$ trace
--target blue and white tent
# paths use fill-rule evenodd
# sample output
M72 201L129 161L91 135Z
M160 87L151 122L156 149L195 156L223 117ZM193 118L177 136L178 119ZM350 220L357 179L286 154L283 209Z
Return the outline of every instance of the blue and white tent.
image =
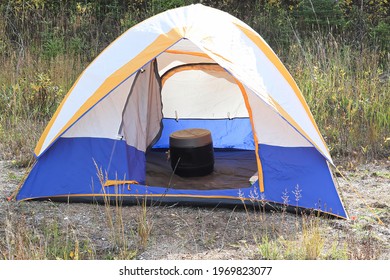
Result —
M42 199L91 200L117 196L129 201L142 197L168 202L243 204L261 200L276 204L287 204L320 211L347 218L347 214L337 192L330 168L332 159L305 100L293 78L266 42L250 26L224 12L198 4L166 11L142 22L128 30L104 50L83 72L65 97L43 133L35 149L36 162L17 196L17 200ZM210 176L218 181L205 183L200 179L175 180L170 174L161 182L154 181L153 164L149 159L157 148L166 150L169 145L169 133L186 128L205 128L211 131L216 155L216 172ZM256 171L258 179L253 182L248 181ZM103 183L98 177L99 169L104 175ZM217 172L226 165L230 171ZM160 156L162 166L168 162ZM253 170L242 170L248 164Z

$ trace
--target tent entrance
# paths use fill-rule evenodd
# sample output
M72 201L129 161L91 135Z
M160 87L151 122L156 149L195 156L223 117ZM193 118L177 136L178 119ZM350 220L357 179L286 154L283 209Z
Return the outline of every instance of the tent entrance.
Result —
M167 149L153 149L147 153L146 176L146 184L150 186L158 186L176 189L212 190L223 189L233 189L246 188L250 186L249 180L257 171L255 152L250 150L237 150L215 149L214 154L215 161L214 168L214 172L208 175L200 177L181 177L174 174L167 156Z
M165 187L176 189L211 190L248 188L250 184L249 180L257 171L254 139L249 116L241 90L232 76L216 63L188 63L171 68L161 76L162 84L161 98L162 104L162 130L159 138L152 148L146 152L146 185ZM169 135L175 131L189 128L202 128L211 131L214 151L214 170L211 174L200 177L180 177L174 173L166 153L169 148Z

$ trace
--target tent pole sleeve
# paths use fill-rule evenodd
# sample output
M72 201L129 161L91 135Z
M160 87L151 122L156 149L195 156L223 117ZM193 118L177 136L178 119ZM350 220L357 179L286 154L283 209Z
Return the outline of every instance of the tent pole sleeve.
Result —
M259 146L258 139L255 128L253 116L248 97L245 89L241 82L233 76L233 77L235 81L239 87L244 99L245 103L249 116L252 128L253 135L255 144L255 152L257 165L258 173L258 179L260 188L260 192L264 192L264 181L262 164L260 159L259 152Z

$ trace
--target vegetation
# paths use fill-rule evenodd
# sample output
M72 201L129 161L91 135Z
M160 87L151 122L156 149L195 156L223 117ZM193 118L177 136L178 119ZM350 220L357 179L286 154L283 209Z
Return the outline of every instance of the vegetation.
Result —
M32 202L11 206L0 221L0 225L4 230L0 243L0 260L32 260L46 259L69 260L94 259L137 259L146 251L151 252L158 247L162 238L169 238L164 234L169 234L175 241L168 250L189 251L191 247L195 258L198 253L202 259L205 252L240 249L245 251L244 258L297 260L314 259L379 259L385 249L381 247L381 238L368 230L369 225L364 221L346 223L313 215L292 215L284 210L280 212L264 213L262 208L252 211L247 209L235 209L230 212L225 209L186 209L193 214L189 215L185 208L177 207L146 207L144 201L140 206L130 207L103 205L84 205L84 211L73 211L74 205L64 204L55 204L51 202ZM150 225L159 223L159 228L152 231ZM337 226L346 226L345 232L338 231ZM96 226L99 230L88 228ZM226 218L218 221L222 217Z
M390 157L390 21L388 0L346 0L342 1L326 0L205 0L199 2L231 13L253 27L271 46L285 64L297 82L304 95L333 156L356 157L365 160ZM12 160L17 166L27 166L31 162L33 149L41 133L63 97L83 70L106 46L127 29L146 18L168 9L197 2L193 0L82 0L9 0L0 2L0 130L0 160ZM143 201L132 219L124 219L123 210L120 204L110 207L106 205L103 211L90 215L98 220L103 216L109 233L110 245L106 248L97 248L95 236L87 235L76 229L81 226L67 217L66 213L43 221L32 221L31 215L34 211L21 204L18 216L12 214L14 209L7 211L4 222L0 222L0 230L6 238L0 240L0 259L64 259L135 258L152 239L156 221ZM370 235L364 237L365 243L353 236L337 243L331 243L324 237L326 230L332 222L313 216L298 216L295 221L294 234L286 232L284 223L278 228L267 228L260 232L265 219L273 219L261 212L254 215L232 213L222 237L222 247L229 223L233 223L241 217L248 226L248 236L254 240L256 257L267 259L367 259L376 258L375 238ZM192 229L196 226L176 214L172 214L171 228L176 228L175 221L187 230L193 240L203 241L199 246L213 247L217 234L207 230L204 220L218 214L211 211L207 216L199 216L205 229L199 237ZM287 219L282 212L282 222Z
M344 1L320 0L282 0L240 1L226 0L214 1L204 0L203 3L229 12L248 23L268 41L296 79L329 146L333 155L351 156L356 154L365 159L390 156L390 89L389 57L390 26L388 1L348 0ZM136 23L164 10L197 2L188 0L84 1L71 0L65 1L41 0L9 0L0 3L0 62L3 66L0 75L0 158L14 160L21 165L27 164L37 139L61 100L86 65L103 49L118 36Z

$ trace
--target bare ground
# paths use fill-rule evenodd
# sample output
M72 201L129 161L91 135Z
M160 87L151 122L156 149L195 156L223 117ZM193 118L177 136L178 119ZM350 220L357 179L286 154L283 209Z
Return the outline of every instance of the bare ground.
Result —
M265 257L262 247L266 243L275 247L268 258L295 258L293 246L301 246L306 232L304 218L293 214L271 212L263 213L248 211L242 208L230 209L223 208L171 207L160 207L124 206L119 208L93 204L74 204L46 202L16 202L5 199L12 194L23 177L25 170L13 167L11 162L0 161L0 235L0 258L38 258L42 256L21 255L9 254L6 248L14 248L16 233L29 232L30 240L44 236L52 230L53 224L59 227L58 231L65 232L67 237L86 242L83 257L96 259L107 258L167 259L256 259ZM346 178L338 177L340 193L351 218L350 220L340 220L320 218L316 220L324 246L320 258L377 259L390 259L390 160L383 160L355 166L350 164L342 170ZM133 254L121 255L117 253L124 246ZM127 240L125 244L117 239ZM144 235L145 244L141 242ZM279 253L282 248L285 253Z

